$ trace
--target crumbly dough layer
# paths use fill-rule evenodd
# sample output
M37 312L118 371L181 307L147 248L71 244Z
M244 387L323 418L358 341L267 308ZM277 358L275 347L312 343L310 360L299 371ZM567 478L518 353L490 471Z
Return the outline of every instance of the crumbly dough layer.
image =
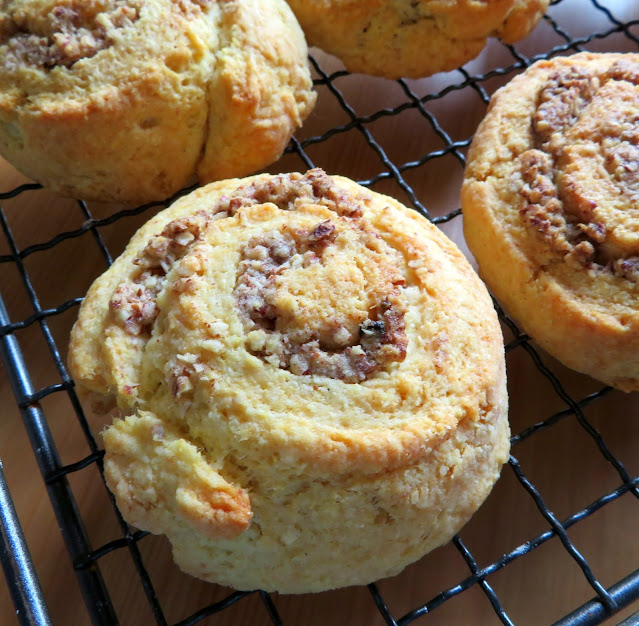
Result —
M538 62L496 94L471 146L462 194L465 234L470 248L477 259L482 277L505 307L544 348L568 366L623 390L639 390L639 54L580 54Z
M523 39L536 26L549 4L549 0L492 0L488 2L473 0L334 0L287 0L301 24L309 43L339 57L348 70L393 78L417 78L455 69L477 56L485 46L488 37L498 37L508 44Z
M303 33L284 0L8 0L0 4L0 153L23 173L62 194L89 199L137 203L166 198L196 178L203 182L248 174L278 159L293 132L312 110L315 101Z
M68 363L79 386L103 412L115 405L119 417L104 432L106 477L124 517L133 525L169 536L178 565L197 577L239 588L302 592L366 583L395 573L449 539L465 523L489 493L509 452L503 342L496 315L484 286L454 244L424 218L390 198L368 191L351 181L312 170L306 174L270 175L213 183L179 200L140 229L120 258L91 287L72 333Z

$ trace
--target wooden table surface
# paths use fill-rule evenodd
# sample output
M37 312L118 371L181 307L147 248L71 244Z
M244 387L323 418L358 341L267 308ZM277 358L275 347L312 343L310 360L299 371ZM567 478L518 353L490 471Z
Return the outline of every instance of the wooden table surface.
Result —
M457 71L418 81L397 82L361 76L342 76L318 85L319 104L297 138L322 138L304 144L305 154L315 166L359 180L374 179L372 187L410 205L409 186L434 217L458 208L462 165L437 128L459 145L461 155L487 107L478 89L460 86L467 75ZM555 416L557 422L516 443L511 452L556 518L563 521L624 484L619 472L603 455L594 432L588 431L535 363L532 353L520 345L507 352L512 434ZM90 622L4 367L0 376L0 457L53 622L62 625L84 625ZM535 549L490 574L487 580L514 624L549 624L595 596L583 573L555 535ZM508 464L489 499L459 535L481 569L546 532L550 525ZM606 588L639 568L639 499L625 492L568 528L568 537ZM547 20L515 50L529 58L566 43L566 38L582 38L593 32L607 33L582 47L593 51L639 51L639 3L634 0L598 0L620 23L635 22L626 32L612 32L617 25L590 0L562 0L548 11L561 30L557 32ZM22 263L42 309L50 309L83 296L92 281L107 265L91 231L24 254ZM378 587L395 619L466 579L471 572L457 547L449 543ZM166 539L147 535L138 545L167 622L175 624L206 605L226 597L231 590L191 579L173 565ZM18 250L52 240L57 234L80 229L87 218L80 205L43 191L30 191L0 203ZM272 595L276 607L285 625L380 625L384 623L367 587L298 596ZM584 419L635 481L639 475L639 395L611 391L583 408ZM99 563L121 624L132 625L155 623L139 579L126 548L102 556ZM122 536L95 463L68 477L93 549ZM50 392L40 401L63 464L75 463L91 453L66 391ZM415 622L419 624L500 624L484 590L476 583ZM36 390L60 383L63 375L53 359L39 322L15 331ZM0 263L0 288L12 322L22 322L35 312L15 262ZM201 624L262 626L271 623L259 594L253 594ZM572 399L579 400L603 389L602 384L565 368L539 350L542 364ZM102 225L98 230L113 257L118 254L137 227L154 213L152 209ZM494 41L466 69L469 75L484 74L497 67L511 67L517 61L506 47ZM78 306L72 305L65 312L47 318L48 329L63 359ZM18 623L4 580L0 576L0 625ZM271 172L305 170L306 162L294 151L269 168ZM0 159L0 193L26 180ZM466 252L461 231L463 217L456 217L441 227ZM519 71L515 68L504 75L498 73L480 84L489 94ZM336 60L314 51L320 67L329 75L342 67ZM123 207L89 205L94 219L106 218ZM608 621L616 623L639 609L637 601ZM12 254L7 238L0 238L0 255ZM416 106L413 99L445 92ZM421 163L425 154L444 149L444 153ZM398 108L393 114L373 115L380 110ZM404 165L399 176L388 164ZM89 417L95 434L101 424ZM505 327L506 344L515 338ZM325 136L335 126L342 130Z

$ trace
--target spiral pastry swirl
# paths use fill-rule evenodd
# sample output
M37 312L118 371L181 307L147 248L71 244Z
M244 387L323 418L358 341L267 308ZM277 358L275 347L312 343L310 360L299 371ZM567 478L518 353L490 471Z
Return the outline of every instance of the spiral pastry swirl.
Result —
M312 591L371 581L396 572L453 535L489 493L508 452L503 342L495 314L484 287L455 246L428 221L389 198L370 192L350 181L313 170L307 173L224 181L197 190L151 220L134 237L124 253L90 289L73 331L69 359L76 382L105 411L115 404L118 417L104 432L106 477L124 517L132 524L170 537L178 565L195 576L243 589L260 588L290 592Z
M278 159L294 131L309 114L315 103L303 34L285 0L6 0L0 4L0 154L27 176L64 195L90 200L140 203L167 198L188 184L250 174Z
M480 273L498 297L525 328L548 351L569 366L624 390L639 389L639 320L637 313L639 274L639 54L582 54L537 63L495 95L488 114L479 128L471 148L462 197L467 240L480 265Z
M549 0L494 0L479 2L475 0L395 0L391 1L351 0L287 0L299 21L310 45L317 46L341 59L349 71L366 73L389 78L417 78L455 69L476 57L486 45L489 37L498 37L506 43L514 43L526 37L538 24L549 4Z

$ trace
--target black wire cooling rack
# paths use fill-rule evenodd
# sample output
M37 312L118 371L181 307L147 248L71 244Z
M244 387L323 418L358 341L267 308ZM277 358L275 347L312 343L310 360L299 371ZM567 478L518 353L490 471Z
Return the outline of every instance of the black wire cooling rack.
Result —
M639 524L630 524L613 548L603 551L612 561L629 552L634 555L631 568L602 580L598 573L601 567L580 550L574 534L591 520L604 515L622 500L638 520L639 478L636 453L621 459L602 432L596 415L605 414L605 424L614 424L629 405L624 394L599 385L581 395L574 394L574 376L538 350L496 304L505 330L509 368L523 364L536 380L522 383L534 395L541 386L551 398L549 413L514 419L524 410L511 395L512 455L501 477L508 473L540 522L539 530L497 553L485 554L480 536L465 540L466 528L451 542L465 563L466 572L451 582L426 588L411 607L395 608L386 583L370 584L365 592L378 624L396 625L462 622L437 620L444 606L473 589L482 592L493 608L485 623L532 623L496 581L500 572L526 568L551 544L556 554L547 562L548 580L552 579L553 563L568 559L583 579L585 601L570 605L557 624L599 624L639 600ZM38 184L24 184L0 194L0 223L4 236L0 267L17 276L10 289L0 273L0 286L8 306L0 298L0 347L8 377L86 605L87 619L96 624L136 623L127 616L126 607L116 606L102 572L104 559L117 552L130 562L131 585L139 585L148 607L148 623L189 625L203 621L218 623L230 608L254 598L256 615L245 623L291 624L279 608L286 599L261 592L223 592L213 601L194 605L190 614L173 620L167 616L168 600L154 587L154 565L142 548L148 534L129 527L114 508L120 536L95 546L89 539L80 495L73 490L73 476L97 467L93 488L107 490L101 481L102 455L94 424L85 416L65 364L66 342L55 333L56 320L79 307L82 294L52 303L40 301L39 286L30 271L31 261L43 255L51 267L50 280L66 281L55 262L91 245L108 265L117 250L110 251L105 234L115 223L126 235L166 203L109 212L69 200L69 211L79 212L79 225L22 247L12 226L13 212L33 209L42 221L48 219ZM512 47L493 41L479 58L459 70L421 81L391 81L358 77L357 82L331 58L318 53L311 58L320 105L300 134L293 138L282 160L270 171L290 171L322 166L331 173L343 173L374 189L391 193L445 229L459 229L461 210L453 208L439 181L458 187L471 137L479 118L465 115L467 101L479 99L483 112L493 91L536 60L581 51L639 51L639 5L634 1L555 0L540 25L542 46L525 41ZM576 472L593 465L612 475L609 486L595 497L588 495L583 506L566 512L559 503L549 506L536 468L547 467L552 479L568 469L558 458L521 459L527 441L542 438L587 438L590 452ZM19 620L26 624L50 624L51 620L0 463L0 555ZM86 442L88 454L63 465L46 407L47 399L65 395ZM44 352L52 356L53 383L38 385L32 379L33 362L27 362L19 344L22 331L37 331ZM390 153L386 142L397 130L396 121L410 115L411 136L403 153ZM328 618L321 623L373 624L370 609L364 622L356 617ZM544 596L532 585L524 594L530 603L544 603ZM514 502L502 515L518 519L521 505ZM442 122L451 108L458 108L457 125ZM343 123L323 128L326 110ZM16 283L23 287L26 305L16 306ZM577 13L590 16L578 31L574 17ZM623 621L624 625L639 624L639 612ZM366 166L352 155L369 152ZM416 570L410 568L403 575L407 585ZM561 581L554 584L561 595ZM337 154L340 171L335 171Z

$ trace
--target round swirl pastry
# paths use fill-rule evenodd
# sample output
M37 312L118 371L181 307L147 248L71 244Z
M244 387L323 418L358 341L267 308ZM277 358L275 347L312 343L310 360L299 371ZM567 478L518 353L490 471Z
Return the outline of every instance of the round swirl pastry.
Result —
M313 170L304 175L260 176L211 184L182 199L150 221L134 237L125 252L91 288L72 334L69 362L78 383L105 410L115 402L121 415L104 431L106 477L124 517L133 525L169 536L177 563L194 576L240 588L303 592L363 583L393 574L453 536L489 494L509 449L503 344L496 315L485 288L454 244L429 222L392 199L370 192L350 181Z
M486 3L473 0L326 0L288 0L305 32L308 42L342 59L348 70L392 78L417 78L455 69L477 56L485 46L488 36L500 37L505 43L513 43L522 39L537 25L548 5L550 0L492 0Z
M626 391L639 390L639 54L598 54L584 53L537 63L496 94L471 146L462 196L466 240L479 264L480 272L493 292L532 337L566 365Z
M166 198L196 178L202 182L248 174L278 159L294 130L312 110L315 100L307 59L307 47L299 25L284 0L10 0L0 3L0 153L23 173L62 194L89 199L138 203Z

